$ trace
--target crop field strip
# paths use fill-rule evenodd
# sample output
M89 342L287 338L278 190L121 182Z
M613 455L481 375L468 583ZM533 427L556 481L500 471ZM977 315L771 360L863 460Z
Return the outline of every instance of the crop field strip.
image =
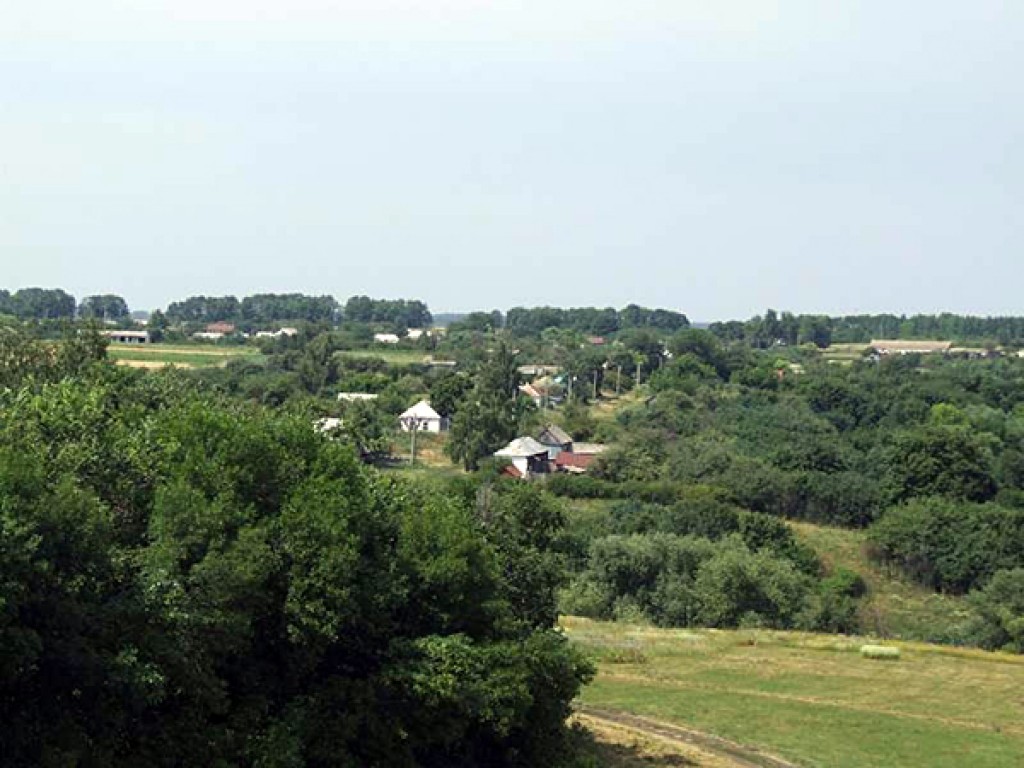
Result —
M257 349L249 347L204 347L196 345L165 345L161 344L145 345L125 345L111 344L108 348L108 357L121 365L150 368L171 365L183 367L212 367L225 365L230 360L239 359L262 360L262 355Z

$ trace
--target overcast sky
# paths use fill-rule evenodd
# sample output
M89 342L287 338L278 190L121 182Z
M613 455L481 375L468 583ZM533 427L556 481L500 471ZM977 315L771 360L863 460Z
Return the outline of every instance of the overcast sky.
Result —
M292 291L422 298L436 311L546 304L620 306L630 302L677 308L695 319L744 318L770 307L801 312L947 311L1024 314L1024 3L1007 0L838 0L702 0L429 0L277 0L0 0L0 287L61 286L74 293L119 292L133 308L152 308L187 295Z

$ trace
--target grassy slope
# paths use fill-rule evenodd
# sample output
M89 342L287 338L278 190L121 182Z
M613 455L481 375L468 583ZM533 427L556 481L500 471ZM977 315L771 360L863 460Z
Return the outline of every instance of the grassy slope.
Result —
M843 566L862 575L869 586L869 594L863 602L860 617L864 631L881 636L917 640L935 640L943 629L948 630L965 621L968 615L963 598L937 594L908 580L896 571L876 564L869 560L864 553L865 532L793 522L790 524L800 539L812 546L828 567Z
M599 659L599 676L583 693L582 702L675 722L768 750L807 766L867 767L970 766L1018 766L1024 751L1024 657L901 642L904 658L895 662L871 661L858 656L859 640L792 632L664 630L567 618L563 622L571 638Z

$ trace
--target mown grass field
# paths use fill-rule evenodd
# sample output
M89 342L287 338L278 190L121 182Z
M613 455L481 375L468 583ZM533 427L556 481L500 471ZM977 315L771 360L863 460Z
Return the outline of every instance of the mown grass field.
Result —
M599 674L582 694L581 701L590 706L623 711L684 725L773 753L802 765L842 768L953 768L1020 767L1024 758L1024 657L915 643L897 643L903 654L898 662L863 659L858 652L862 639L801 633L762 631L667 630L565 618L563 624L571 639L598 661Z
M160 344L138 345L110 344L107 350L108 358L121 365L150 368L172 365L187 368L223 366L230 360L242 358L258 360L263 356L257 348L244 346L230 347L191 345L176 345Z

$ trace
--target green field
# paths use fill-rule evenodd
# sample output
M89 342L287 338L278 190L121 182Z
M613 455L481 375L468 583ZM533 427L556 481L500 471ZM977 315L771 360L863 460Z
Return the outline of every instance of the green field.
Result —
M170 345L160 344L138 345L109 344L107 351L108 358L120 364L137 367L161 367L167 365L192 368L197 367L213 367L225 365L229 360L242 359L262 360L262 355L258 349L246 346L228 347L193 345Z
M864 660L858 652L861 639L793 632L689 630L665 630L565 617L562 622L571 639L598 661L599 675L583 692L581 702L592 707L628 712L686 726L767 751L802 765L844 768L890 768L1020 766L1024 752L1024 657L912 643L898 643L903 655L899 661Z

